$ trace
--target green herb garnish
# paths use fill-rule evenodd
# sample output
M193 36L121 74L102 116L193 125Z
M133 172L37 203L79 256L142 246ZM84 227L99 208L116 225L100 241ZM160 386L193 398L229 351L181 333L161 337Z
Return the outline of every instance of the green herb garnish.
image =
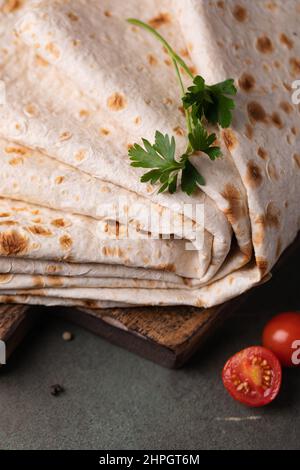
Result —
M128 152L133 167L152 169L141 177L141 182L160 183L159 193L168 190L172 195L177 189L179 181L182 190L189 195L193 194L199 185L205 185L205 179L192 164L189 159L195 152L200 151L208 155L209 159L214 160L222 155L220 147L212 145L216 142L216 134L210 134L206 128L207 124L219 125L223 128L230 127L232 120L232 111L235 107L235 103L231 97L237 94L233 78L211 86L207 86L202 76L194 76L185 62L172 48L168 43L157 31L147 24L137 19L127 19L129 23L142 28L154 35L163 45L168 53L173 63L181 92L181 97L185 112L188 137L186 152L177 159L175 155L176 147L174 136L170 137L156 130L155 143L151 144L148 140L142 139L144 147L135 143ZM184 70L193 82L193 85L185 89L181 75L180 68Z

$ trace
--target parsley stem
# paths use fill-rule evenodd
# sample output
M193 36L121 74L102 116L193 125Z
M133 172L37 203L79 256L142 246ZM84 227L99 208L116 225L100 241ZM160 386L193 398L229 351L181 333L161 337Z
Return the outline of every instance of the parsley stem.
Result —
M183 83L179 68L177 63L173 58L173 62L180 86L182 94L182 96L184 96L186 91ZM192 125L191 114L189 109L185 109L185 113L188 131L190 134L192 131Z
M176 73L183 97L186 92L182 79L179 68L180 65L192 80L195 78L187 65L181 57L177 55L173 48L169 44L156 30L149 25L137 19L130 18L126 20L129 22L129 23L142 28L149 32L161 42L166 49L174 65ZM188 133L192 133L192 122L190 109L185 109L186 123L187 123ZM186 152L188 155L193 150L189 142Z
M158 32L149 25L137 19L131 18L126 22L146 30L158 40L164 47L174 66L180 89L188 134L185 153L176 156L176 145L175 136L163 135L160 131L156 131L154 144L143 138L144 147L136 143L128 151L132 167L151 169L140 178L142 183L160 184L159 193L168 190L170 194L176 192L178 185L187 195L192 195L199 186L205 185L205 180L196 167L191 163L190 158L196 151L204 153L213 161L222 155L221 148L212 144L216 143L216 134L209 132L206 128L207 123L215 125L219 124L224 128L229 127L232 121L232 111L235 107L234 101L230 97L237 93L233 79L229 79L211 86L205 85L205 79L198 75L194 77L190 69L184 61ZM186 73L193 82L193 86L185 88L182 72Z
M146 23L137 19L132 18L128 18L127 22L133 25L138 26L146 30L156 37L167 50L168 54L170 55L171 59L181 66L191 79L195 79L192 73L187 65L184 61L173 49L169 44L156 30Z

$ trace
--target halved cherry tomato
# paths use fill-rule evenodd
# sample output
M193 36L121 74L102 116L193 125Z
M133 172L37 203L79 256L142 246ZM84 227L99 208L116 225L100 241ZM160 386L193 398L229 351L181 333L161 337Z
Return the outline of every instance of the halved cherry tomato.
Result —
M263 345L272 351L276 355L283 366L291 367L300 365L300 313L292 312L285 312L276 316L268 322L263 331Z
M265 348L260 346L252 346L237 353L228 360L224 367L222 376L224 385L231 396L238 401L248 406L257 407L265 405L271 402L277 396L280 389L282 375L281 366L277 358L272 352Z

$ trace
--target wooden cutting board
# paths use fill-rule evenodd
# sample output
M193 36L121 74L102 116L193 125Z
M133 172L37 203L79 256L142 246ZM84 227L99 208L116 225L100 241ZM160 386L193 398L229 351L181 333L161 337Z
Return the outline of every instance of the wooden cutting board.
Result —
M88 310L78 310L70 308L55 308L43 309L43 317L48 309L50 315L55 314L79 325L117 345L166 367L173 368L180 367L202 346L205 341L226 318L235 311L252 292L256 292L257 286L251 291L231 301L210 309L202 309L187 307L146 307L124 309ZM35 321L39 312L39 308L27 310L25 306L0 306L0 338L6 342L8 357L26 334ZM300 249L300 234L297 239L280 259L273 271L278 269Z
M13 305L0 305L0 340L5 342L6 350L6 360L8 360L13 352L34 326L41 314L44 318L48 310L50 316L54 314L83 327L117 345L166 367L173 368L182 366L202 344L205 340L224 319L227 313L237 307L237 301L217 307L203 310L189 307L156 307L121 309L91 310L80 310L69 308L50 308L41 310L37 307L28 308L27 306Z
M62 309L57 313L62 317L106 339L112 343L125 348L130 351L168 368L177 368L183 365L204 342L207 338L224 319L226 315L233 312L242 301L243 296L237 300L209 309L203 309L188 307L145 307L122 309L88 310Z
M208 337L212 335L216 328L244 302L252 292L256 292L260 287L256 287L239 297L214 308L206 309L187 307L146 307L122 309L86 310L64 309L59 312L60 315L117 345L166 367L177 368L183 365L204 343ZM281 268L300 248L300 234L295 242L288 248L274 267L273 272Z
M20 305L0 305L0 340L4 342L6 351L6 362L13 352L22 341L29 331L35 324L36 316L33 311L29 311L28 307Z

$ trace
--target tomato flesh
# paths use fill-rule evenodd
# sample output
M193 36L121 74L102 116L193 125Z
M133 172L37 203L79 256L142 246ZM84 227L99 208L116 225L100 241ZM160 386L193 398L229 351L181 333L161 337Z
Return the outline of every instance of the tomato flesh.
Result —
M291 367L300 366L300 313L294 312L286 312L277 315L268 322L263 331L263 345L272 351L276 355L283 366Z
M222 376L224 385L231 396L236 400L246 405L256 407L263 406L273 401L278 394L280 389L282 376L281 366L277 358L272 352L265 348L260 346L252 346L237 353L228 360L224 367Z

